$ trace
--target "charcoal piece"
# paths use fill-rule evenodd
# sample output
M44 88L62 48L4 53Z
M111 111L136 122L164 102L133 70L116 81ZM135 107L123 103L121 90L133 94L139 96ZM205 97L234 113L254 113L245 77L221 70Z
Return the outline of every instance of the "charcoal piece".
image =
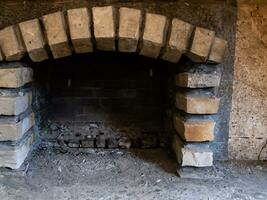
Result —
M111 138L108 138L107 142L108 148L118 148L119 146L118 138L113 138L115 137Z
M91 136L89 136L85 137L82 141L81 139L81 148L94 148L95 138Z
M101 135L97 135L96 138L95 143L96 141L96 147L99 148L105 148L106 146L106 140L105 136Z
M131 147L131 143L130 139L126 138L127 137L123 137L121 138L120 138L118 143L120 148L125 148L129 149Z

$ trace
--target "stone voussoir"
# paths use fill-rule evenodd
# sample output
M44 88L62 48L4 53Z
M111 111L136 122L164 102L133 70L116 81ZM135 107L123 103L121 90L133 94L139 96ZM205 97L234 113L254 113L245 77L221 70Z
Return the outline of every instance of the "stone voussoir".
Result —
M160 52L162 48L165 44L166 34L168 23L166 16L162 15L154 14L150 13L146 13L145 19L145 23L144 32L141 45L140 55L141 55L153 58L158 58L160 54Z
M140 29L142 21L141 10L131 8L121 7L119 10L119 25L118 36L119 40L118 45L119 51L124 52L136 52L138 43L140 36Z
M25 111L31 104L32 102L32 92L29 91L21 96L20 95L16 96L0 96L0 115L9 115L7 116L14 115L18 115Z
M68 23L69 24L70 36L74 50L77 53L83 53L92 52L93 50L93 45L91 39L91 18L89 12L87 8L79 8L75 9L71 9L67 11Z
M46 44L39 20L40 19L32 19L34 20L30 20L23 22L19 23L19 27L21 32L24 43L30 58L35 62L40 62L44 60L48 59L48 54L45 47Z
M107 51L114 51L115 49L116 27L115 29L116 25L115 19L116 11L113 6L105 6L101 7L93 7L92 10L93 21L94 31L94 37L96 41L96 45L97 49Z
M201 27L196 27L194 33L194 34L190 48L188 52L187 51L187 55L192 61L197 62L206 62L208 58L210 50L212 46L215 36L215 32Z
M0 123L0 141L16 141L23 137L24 134L34 126L35 122L34 114L33 112L26 116L18 122L14 121L5 121L1 120Z
M206 73L188 72L184 72L176 75L176 86L180 87L195 88L217 87L220 85L220 81L221 77L220 74L214 73Z
M48 14L43 16L42 19L44 25L46 37L54 58L56 59L59 58L69 56L72 54L68 41L67 30L65 19L63 12L59 11L59 12Z
M22 67L18 66L19 67L1 67L0 70L0 87L3 88L15 88L20 87L27 83L31 82L33 79L33 70L30 68L26 67Z
M208 62L215 63L221 63L223 59L227 46L227 41L223 39L216 37L215 38L211 48L210 54L208 60Z
M20 32L18 27L19 26L13 25L5 28L0 31L0 42L1 50L6 61L17 61L24 57L25 53L25 49Z
M175 63L179 61L182 55L183 54L187 52L189 47L192 34L194 27L194 26L189 23L183 21L176 18L175 17L172 21L171 26L171 31L170 36L168 42L167 40L166 48L161 58L167 61Z
M214 135L215 121L211 119L207 119L199 117L197 118L189 118L187 119L181 116L175 114L174 119L174 125L175 129L182 139L183 139L187 142L198 142L213 141L214 139Z
M195 93L195 91L193 92L177 92L176 95L176 106L177 108L182 110L187 113L192 114L214 114L218 112L220 99L213 95L205 94L205 91L200 91L200 93Z
M213 153L206 144L194 143L185 143L176 135L174 135L172 143L172 147L176 155L177 160L179 164L183 167L209 167L213 165Z

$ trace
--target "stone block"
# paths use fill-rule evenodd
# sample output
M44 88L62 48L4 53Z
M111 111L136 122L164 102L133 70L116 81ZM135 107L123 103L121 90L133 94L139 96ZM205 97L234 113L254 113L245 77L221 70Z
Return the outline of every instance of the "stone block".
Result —
M0 68L0 87L3 88L13 88L20 87L27 83L31 82L33 78L33 71L31 68L25 67L18 67L14 68Z
M54 58L59 58L69 56L72 54L68 41L67 30L64 15L62 12L57 12L55 13L49 14L42 17L43 22L45 30L46 37Z
M119 51L124 52L136 52L138 43L140 36L140 28L142 21L141 10L128 8L123 8L123 7L119 9L119 29L118 34L119 40L118 45Z
M229 138L228 143L228 145L229 159L238 160L267 160L267 138L252 138L246 137L240 138L236 138L232 137L234 138Z
M221 76L217 73L208 73L188 72L184 72L176 75L176 86L182 87L193 88L197 88L214 87L218 87L220 84L220 80Z
M96 45L97 49L106 51L110 51L115 50L115 40L116 34L115 11L114 7L110 6L105 6L103 7L93 7L92 10L93 19L94 31L94 36L96 41Z
M33 145L34 139L33 134L31 134L25 133L29 136L24 137L18 144L14 145L10 145L6 143L0 143L0 167L7 167L13 169L17 169L22 165L31 149L32 143ZM31 132L31 129L30 131L27 132Z
M25 50L21 35L17 26L13 25L5 28L0 31L0 43L1 49L6 61L17 61L21 59L22 59L25 54Z
M192 61L197 62L206 62L208 58L211 47L215 37L215 32L204 28L198 27L196 27L192 41L191 46L187 54L187 55Z
M190 41L194 27L190 24L181 20L174 18L172 21L171 27L171 31L169 40L167 41L166 48L162 56L162 59L174 63L179 61L182 55L183 54L187 52L190 44Z
M14 121L2 120L0 122L0 141L16 141L22 138L24 134L34 126L35 122L34 113L31 113L27 116L26 116L18 122Z
M141 55L146 56L153 58L158 58L159 55L161 50L164 45L166 36L167 24L167 20L166 16L156 14L148 13L147 12L145 19L145 24L144 31L140 53Z
M223 59L225 52L225 51L227 47L227 41L223 39L216 37L215 38L211 48L210 54L208 60L209 62L214 63L221 63Z
M32 93L30 92L26 92L28 93L22 94L21 97L19 93L18 96L0 96L0 115L17 115L23 112L31 105L32 101Z
M177 108L182 110L187 113L192 114L214 114L218 112L220 99L216 97L213 95L205 93L206 92L201 90L199 91L177 92L176 95L176 106Z
M35 19L27 21L26 21L19 24L19 26L22 36L24 43L30 58L35 62L40 62L44 60L48 59L48 54L45 47L46 43L40 24L39 19Z
M83 53L92 52L93 50L93 45L91 39L91 18L89 14L89 12L87 8L78 8L76 9L72 9L67 11L68 21L70 33L70 36L74 50L77 53Z
M183 139L188 142L198 142L213 141L214 139L214 135L215 121L211 119L206 119L202 117L196 116L198 117L192 117L186 118L175 114L174 119L174 125L175 129L182 139Z
M194 143L186 144L181 140L178 136L174 135L172 143L172 147L176 155L177 160L179 164L183 167L209 167L213 165L213 153L209 148L207 144Z
M105 148L106 146L106 137L103 135L97 135L95 140L96 144L96 147L99 148Z

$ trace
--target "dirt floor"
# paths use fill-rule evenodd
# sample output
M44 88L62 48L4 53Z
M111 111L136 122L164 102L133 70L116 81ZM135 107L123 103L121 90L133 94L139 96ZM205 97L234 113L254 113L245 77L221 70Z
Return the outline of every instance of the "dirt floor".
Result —
M258 199L267 200L267 162L258 163L238 162L216 162L214 167L208 170L204 174L203 179L181 178L177 177L177 166L172 154L163 149L145 150L119 150L109 151L105 150L89 151L82 153L78 151L65 152L58 148L43 146L33 152L33 155L26 161L24 166L20 170L14 171L3 169L0 170L0 200L60 200L64 199L87 200L95 199L99 200L130 199L140 199L144 200L157 199L163 200L192 199ZM211 176L210 171L215 172L216 176Z

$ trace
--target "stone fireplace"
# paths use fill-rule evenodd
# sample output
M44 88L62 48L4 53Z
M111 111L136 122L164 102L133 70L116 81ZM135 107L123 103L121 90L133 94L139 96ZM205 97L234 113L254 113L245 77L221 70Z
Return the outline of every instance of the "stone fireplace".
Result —
M172 148L180 166L207 167L212 166L214 159L225 159L227 138L222 133L227 123L223 116L230 105L220 100L219 91L220 83L226 84L222 64L227 47L227 41L222 37L222 33L213 31L199 24L192 24L176 17L138 9L120 6L96 6L91 8L85 7L53 12L3 28L0 32L1 59L0 78L1 95L0 100L0 112L1 116L0 129L0 167L19 168L31 150L41 142L68 148Z

